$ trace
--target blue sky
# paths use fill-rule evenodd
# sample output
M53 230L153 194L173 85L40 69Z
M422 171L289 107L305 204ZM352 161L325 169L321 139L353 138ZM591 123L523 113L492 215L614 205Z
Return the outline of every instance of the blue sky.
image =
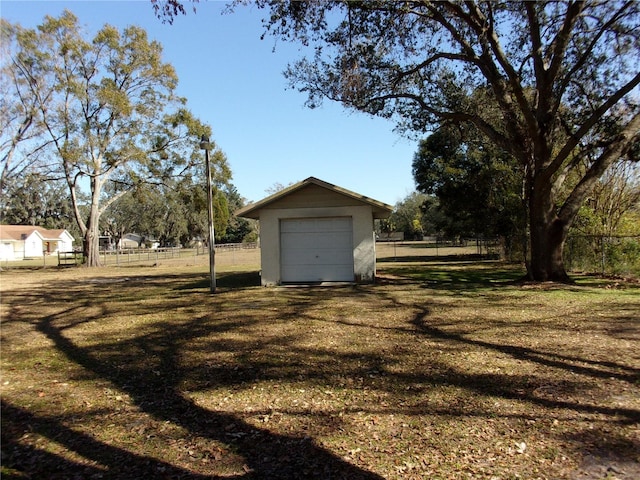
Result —
M165 61L173 65L180 79L178 93L188 99L188 106L200 119L212 126L214 142L226 153L233 175L233 183L241 195L250 201L261 200L276 183L286 185L312 176L393 205L415 189L410 166L418 144L393 132L394 124L385 120L347 111L339 104L326 101L322 107L313 110L304 107L305 95L288 88L282 73L287 64L306 53L297 45L288 44L270 37L260 40L263 29L260 21L265 12L253 7L240 8L233 14L221 14L226 2L200 1L195 14L188 8L188 14L177 18L172 25L164 24L155 17L150 0L74 1L2 1L0 5L0 15L8 21L32 28L40 24L45 15L59 16L65 8L73 12L91 33L108 23L120 28L133 24L140 26L163 45Z

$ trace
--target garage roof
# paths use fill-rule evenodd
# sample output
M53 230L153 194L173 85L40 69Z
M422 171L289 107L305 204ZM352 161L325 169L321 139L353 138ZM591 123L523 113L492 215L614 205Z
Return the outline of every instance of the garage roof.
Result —
M260 214L260 210L267 208L278 208L274 204L291 195L304 189L315 186L343 196L353 202L353 205L371 205L374 218L388 218L393 209L392 206L329 183L313 177L309 178L290 186L278 192L259 201L246 206L236 211L236 216L248 218L258 219Z

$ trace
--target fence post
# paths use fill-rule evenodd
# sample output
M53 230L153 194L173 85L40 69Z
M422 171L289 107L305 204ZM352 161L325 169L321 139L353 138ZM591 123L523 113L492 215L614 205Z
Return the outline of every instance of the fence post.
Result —
M601 259L602 268L602 272L603 276L605 273L606 263L605 242L605 238L603 234L601 237L601 254L602 258Z

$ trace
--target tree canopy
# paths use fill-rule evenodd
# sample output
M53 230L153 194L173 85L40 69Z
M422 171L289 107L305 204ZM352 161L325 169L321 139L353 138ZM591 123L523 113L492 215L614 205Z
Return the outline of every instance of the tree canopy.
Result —
M421 134L445 124L472 125L492 143L518 160L523 171L531 247L529 274L535 280L567 280L562 254L565 237L584 199L610 164L629 153L639 139L640 120L638 59L640 55L640 3L632 1L466 2L443 1L385 2L287 2L260 0L257 5L270 11L264 22L267 33L314 47L314 55L291 64L286 74L292 85L308 94L308 105L314 107L325 99L339 101L348 108L395 120L399 130ZM568 192L565 181L580 165L582 174Z
M46 158L47 169L66 181L76 221L83 236L85 255L89 266L99 265L98 244L100 217L110 205L122 196L146 183L163 184L176 177L197 174L203 162L197 139L203 134L211 135L210 128L195 118L185 106L186 100L174 94L179 80L172 66L162 61L162 47L158 42L150 41L142 28L131 26L121 31L107 24L88 41L75 16L66 10L59 18L46 17L38 29L26 29L2 21L2 36L8 55L3 57L3 70L11 80L9 94L14 110L21 113L14 123L18 128L3 130L3 145L23 144L27 152L40 152L40 158ZM214 183L222 185L228 183L230 172L224 156L218 149L215 154ZM24 143L25 134L19 125L38 127L37 136ZM80 195L83 190L89 191L88 214L81 209ZM5 155L3 172L8 170L10 155Z
M404 232L404 239L422 239L423 235L427 233L433 233L428 231L429 226L424 214L424 207L430 199L423 193L415 192L411 192L403 199L397 202L389 218L380 222L382 231L386 231Z
M395 120L401 130L423 135L443 124L473 124L490 142L516 158L522 171L530 247L528 270L530 279L569 281L564 265L563 250L567 235L585 199L609 166L620 159L637 160L640 141L640 3L633 0L573 0L529 2L456 1L366 2L284 2L277 0L256 0L256 5L268 11L263 21L268 34L316 48L313 57L293 63L286 73L292 84L308 94L308 104L313 107L325 99L335 100L352 109ZM475 93L481 91L484 101L478 102ZM565 182L578 171L577 181ZM176 0L166 0L168 4L182 4ZM250 2L237 0L236 5Z
M503 237L509 246L523 234L525 220L524 207L522 200L522 174L515 159L490 143L473 128L462 129L449 126L444 126L420 142L413 161L413 174L418 190L437 197L439 210L444 221L440 226L447 235L460 236Z
M8 224L40 226L51 229L67 229L73 234L77 233L74 228L73 208L69 199L64 182L51 180L41 173L36 171L25 173L5 189L5 193L0 200L1 216L2 222Z

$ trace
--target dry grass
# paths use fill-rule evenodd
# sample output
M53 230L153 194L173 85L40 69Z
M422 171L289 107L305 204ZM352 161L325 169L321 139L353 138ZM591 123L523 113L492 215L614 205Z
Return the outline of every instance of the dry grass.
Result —
M258 288L257 257L243 258L241 267L226 265L220 256L219 294L209 296L206 265L86 269L10 271L2 272L2 478L319 478L372 479L543 478L547 479L636 478L640 475L640 355L640 288L635 284L579 277L577 285L517 285L518 269L493 262L469 262L445 252L428 258L418 245L379 248L381 281L377 285L304 288Z

